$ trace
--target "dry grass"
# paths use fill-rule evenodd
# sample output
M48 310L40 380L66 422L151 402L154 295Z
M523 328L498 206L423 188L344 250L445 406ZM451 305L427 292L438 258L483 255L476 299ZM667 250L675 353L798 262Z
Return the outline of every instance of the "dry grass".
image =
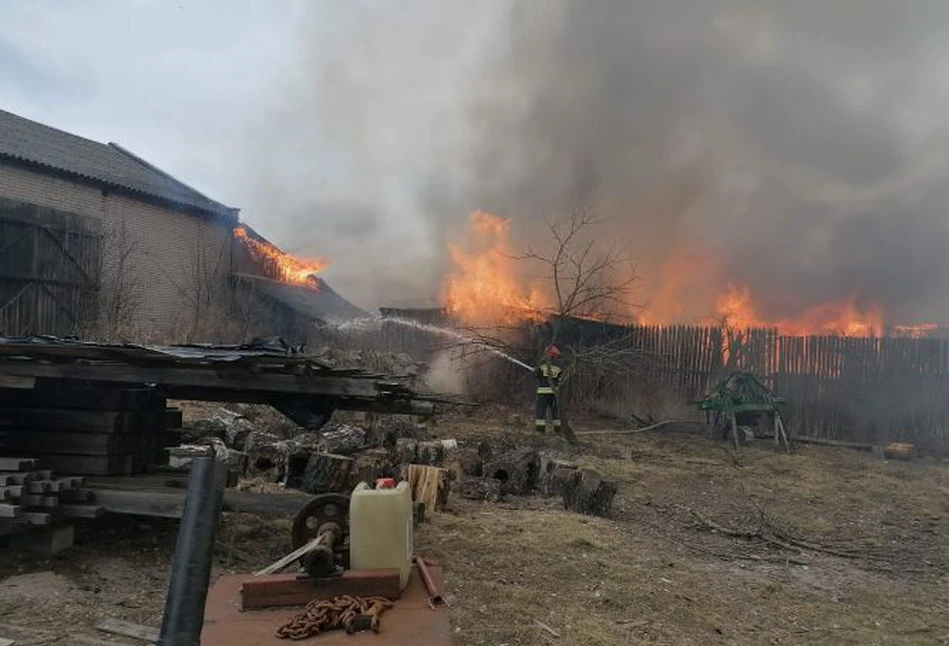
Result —
M431 514L418 531L417 551L445 566L457 646L667 644L671 645L852 644L949 644L949 536L945 524L949 511L947 465L935 461L883 462L868 454L839 449L801 447L793 455L775 454L767 443L744 448L737 464L724 446L692 435L650 433L628 436L592 436L576 453L560 439L536 436L525 422L530 417L486 407L471 414L442 417L433 428L442 437L537 445L603 471L619 483L612 519L589 518L563 511L556 500L533 497L513 499L498 504L453 500L451 512ZM0 553L0 611L4 636L51 635L49 643L69 643L78 630L95 636L94 623L108 616L158 625L177 529L172 521L101 520L81 532L76 548L48 561L25 553ZM219 536L215 572L251 571L280 557L288 550L289 521L227 513ZM760 539L730 538L700 525L693 513L732 529L778 531L807 543L811 548L787 549ZM50 589L38 611L24 595ZM605 422L574 421L579 430L605 428Z
M588 518L562 511L556 501L537 498L513 499L499 505L455 500L452 513L435 515L420 529L419 548L446 565L449 592L456 597L452 613L458 645L537 644L949 644L949 595L945 590L949 543L944 525L948 508L945 464L934 462L884 462L865 454L842 449L803 447L791 455L775 454L767 443L744 448L737 463L723 446L690 434L645 434L629 436L597 436L574 457L620 482L612 519ZM493 410L495 422L486 424L482 415L443 420L438 430L443 437L519 439L562 451L567 448L553 439L540 440L510 425L510 414ZM762 540L727 537L701 526L692 511L730 529L778 531L812 547L787 550ZM536 622L552 627L558 638Z

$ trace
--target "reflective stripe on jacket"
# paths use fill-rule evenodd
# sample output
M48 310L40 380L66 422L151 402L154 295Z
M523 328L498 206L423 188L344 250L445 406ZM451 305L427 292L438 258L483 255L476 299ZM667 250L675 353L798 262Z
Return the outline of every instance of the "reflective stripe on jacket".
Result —
M562 372L561 368L553 364L545 363L538 366L536 372L538 383L537 394L555 394L556 387Z

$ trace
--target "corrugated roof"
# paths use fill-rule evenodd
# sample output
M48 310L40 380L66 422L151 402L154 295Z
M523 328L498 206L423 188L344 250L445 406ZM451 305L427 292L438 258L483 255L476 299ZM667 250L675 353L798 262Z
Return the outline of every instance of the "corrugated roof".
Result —
M101 184L203 211L207 213L237 219L237 210L214 201L115 143L103 144L56 129L0 109L0 156L49 168Z

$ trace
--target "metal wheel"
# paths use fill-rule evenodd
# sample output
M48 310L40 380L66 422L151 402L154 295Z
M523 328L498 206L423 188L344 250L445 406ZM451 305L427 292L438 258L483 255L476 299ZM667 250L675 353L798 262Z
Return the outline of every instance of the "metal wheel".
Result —
M319 495L315 497L300 509L294 519L292 527L292 546L295 550L316 538L320 527L329 522L335 523L339 526L341 533L339 544L342 545L347 540L349 529L349 496L344 494L329 493Z

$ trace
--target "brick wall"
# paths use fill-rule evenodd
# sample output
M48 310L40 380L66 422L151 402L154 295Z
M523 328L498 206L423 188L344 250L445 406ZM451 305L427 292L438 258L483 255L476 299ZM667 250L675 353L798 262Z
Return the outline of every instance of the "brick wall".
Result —
M103 243L103 299L117 301L126 295L134 302L128 335L159 340L183 339L194 332L195 323L207 325L207 318L219 317L227 298L228 278L231 259L231 232L228 224L101 190L97 187L0 162L0 197L99 218L103 221L106 233Z

